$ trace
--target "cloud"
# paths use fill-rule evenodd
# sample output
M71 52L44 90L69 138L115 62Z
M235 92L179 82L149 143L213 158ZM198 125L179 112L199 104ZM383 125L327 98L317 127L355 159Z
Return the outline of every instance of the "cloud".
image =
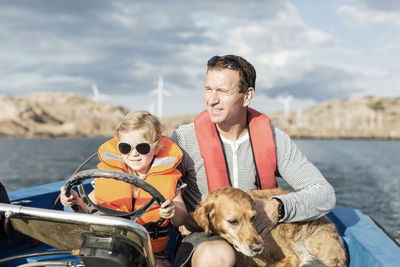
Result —
M341 17L346 25L354 27L367 27L372 25L377 26L393 26L400 27L400 5L398 1L379 1L365 0L363 1L354 1L353 5L344 5L340 6L337 10L337 14Z
M262 92L271 97L276 97L280 95L291 95L299 99L313 99L317 101L324 101L330 99L341 99L348 98L349 96L358 94L360 90L366 89L366 84L363 83L363 75L355 73L350 73L343 70L324 66L316 66L306 72L296 80L284 80L279 82L277 86Z
M385 11L395 11L400 12L400 2L397 0L382 0L378 1L374 0L353 0L353 4L354 3L357 5L364 6L370 9Z
M319 24L310 24L289 0L261 2L250 0L245 3L227 0L217 1L131 1L79 0L63 1L42 0L38 1L11 1L2 1L0 11L0 93L19 95L41 90L73 91L91 96L91 85L95 82L101 92L110 96L110 100L133 109L144 109L150 105L151 99L146 101L147 93L154 88L160 75L164 77L165 85L173 95L165 104L171 114L178 105L177 101L184 102L186 107L196 107L197 111L200 106L191 95L202 96L207 59L214 55L237 54L249 60L257 70L257 90L260 94L277 95L280 90L289 92L299 87L297 97L305 99L325 100L335 95L334 84L344 97L363 87L357 83L361 70L354 72L345 68L346 64L333 66L325 57L341 57L340 50L357 50L357 48L340 47L344 43L334 32L322 29ZM355 22L365 20L364 13L358 14L355 8L356 4L362 6L367 15L394 10L388 0L373 8L373 2L360 2L352 1L353 5L342 6L338 13L344 19ZM399 42L392 39L380 52L396 51Z

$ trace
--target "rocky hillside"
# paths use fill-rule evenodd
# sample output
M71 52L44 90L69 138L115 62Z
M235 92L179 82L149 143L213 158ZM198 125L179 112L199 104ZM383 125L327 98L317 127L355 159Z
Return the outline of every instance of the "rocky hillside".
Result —
M101 102L96 102L77 94L52 92L37 92L21 98L16 98L0 95L0 137L79 137L112 136L119 121L129 110L123 107ZM284 130L292 137L305 138L363 138L400 139L400 98L385 98L368 96L362 98L347 100L334 100L317 105L308 109L287 113L273 113L267 114L276 126ZM161 120L165 127L164 134L170 135L175 128L182 124L194 121L194 115L183 115L164 118Z
M118 122L129 110L125 108L105 103L96 102L77 94L53 92L40 92L33 93L22 98L15 98L4 96L0 96L0 136L19 137L65 137L70 136L77 137L108 136L112 135Z
M307 109L289 113L280 113L268 114L273 121L275 125L286 131L291 137L306 138L365 138L388 139L400 139L400 97L394 98L385 98L374 96L368 96L360 98L347 100L334 100L323 103Z
M367 96L361 98L346 100L334 100L319 104L310 108L293 112L267 113L273 124L288 133L291 137L300 138L316 138L337 139L341 138L354 139L400 139L400 98L385 98L374 96ZM194 116L177 116L165 119L165 125L170 126L166 129L168 133L184 122L186 123L194 121Z

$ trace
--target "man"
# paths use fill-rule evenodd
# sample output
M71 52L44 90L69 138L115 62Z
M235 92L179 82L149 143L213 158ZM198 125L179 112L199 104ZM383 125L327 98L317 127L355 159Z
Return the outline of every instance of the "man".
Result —
M271 125L268 117L248 107L255 93L256 71L252 65L240 56L228 55L222 57L214 56L208 62L206 77L204 98L206 110L197 116L194 123L182 126L175 130L171 137L183 150L184 156L180 167L184 182L188 185L183 195L188 212L193 212L200 201L206 197L208 193L221 187L231 186L246 190L272 188L276 186L275 176L279 175L293 188L294 192L270 199L266 199L261 205L261 211L265 211L266 217L259 216L256 221L259 232L269 230L279 222L290 222L314 219L327 214L335 205L335 191L313 164L308 161L286 133ZM192 266L235 266L235 254L233 248L221 238L214 236L208 237L201 233L193 233L184 239L178 251L175 263L178 267L190 262ZM184 255L189 255L186 261Z

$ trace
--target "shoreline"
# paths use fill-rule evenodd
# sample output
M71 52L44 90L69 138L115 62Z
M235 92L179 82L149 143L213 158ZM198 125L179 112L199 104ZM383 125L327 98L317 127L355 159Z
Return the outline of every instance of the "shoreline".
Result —
M337 140L358 141L400 141L400 138L386 138L364 137L314 137L304 136L290 135L291 139L296 140L328 140L333 141ZM11 139L16 139L14 140L21 139L31 140L54 139L103 139L112 138L112 136L0 136L0 140Z
M81 95L69 93L51 92L36 92L21 98L13 98L0 95L0 104L3 108L0 112L0 138L91 138L113 136L118 123L130 110L121 106L116 106L109 103L93 101ZM306 109L293 111L288 110L272 113L260 111L269 117L271 124L287 133L291 138L308 139L319 139L340 140L344 139L369 140L400 140L400 97L392 98L385 98L377 96L367 96L359 98L344 100L330 100ZM192 123L197 115L191 114L182 114L160 118L165 136L170 136L175 129L184 124Z

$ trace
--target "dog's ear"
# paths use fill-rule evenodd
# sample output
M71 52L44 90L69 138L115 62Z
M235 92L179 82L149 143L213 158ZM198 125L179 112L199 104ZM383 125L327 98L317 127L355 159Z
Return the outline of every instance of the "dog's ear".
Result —
M214 213L214 205L213 201L206 201L202 203L201 203L195 211L194 214L194 218L198 225L204 229L206 235L208 235L210 231L212 228L212 220Z
M258 190L251 190L246 192L249 197L254 201L258 200L257 199L257 195L258 191L257 193Z

